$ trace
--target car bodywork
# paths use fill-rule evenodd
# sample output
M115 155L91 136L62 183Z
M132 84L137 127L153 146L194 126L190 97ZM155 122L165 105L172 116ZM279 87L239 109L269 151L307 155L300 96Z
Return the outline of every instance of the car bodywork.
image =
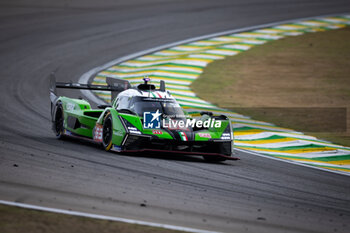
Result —
M208 124L204 127L198 127L194 124L180 127L166 127L166 122L176 124L176 122L185 121L194 122L194 118L185 114L180 106L165 88L165 84L162 80L158 90L154 85L146 83L150 80L133 88L127 81L113 78L107 78L108 86L56 82L54 77L51 77L50 84L51 113L52 117L52 126L57 138L69 136L81 138L101 144L105 150L120 152L143 152L147 151L160 152L171 152L177 154L202 155L206 160L212 161L237 160L233 155L233 135L230 120L224 115L214 115L210 112L202 112L198 120L205 121L220 122L220 127ZM65 88L112 91L112 105L103 105L96 109L92 109L90 103L83 99L68 98L64 96L57 96L56 88ZM157 128L147 128L144 121L144 113L150 113L157 111L159 119L164 119Z

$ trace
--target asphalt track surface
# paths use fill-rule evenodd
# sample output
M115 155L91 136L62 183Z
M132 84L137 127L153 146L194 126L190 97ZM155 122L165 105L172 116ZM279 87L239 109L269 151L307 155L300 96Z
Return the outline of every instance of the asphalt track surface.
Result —
M128 156L105 152L95 145L75 140L71 141L56 140L51 130L47 75L58 67L57 76L60 81L76 80L85 72L92 68L122 56L168 43L225 30L284 20L350 11L349 0L327 0L231 1L227 0L145 1L71 1L16 1L2 0L0 4L0 180L0 199L25 203L170 224L216 231L235 232L350 232L350 177L259 157L239 152L240 161L229 161L218 164L205 163L201 158L160 155Z

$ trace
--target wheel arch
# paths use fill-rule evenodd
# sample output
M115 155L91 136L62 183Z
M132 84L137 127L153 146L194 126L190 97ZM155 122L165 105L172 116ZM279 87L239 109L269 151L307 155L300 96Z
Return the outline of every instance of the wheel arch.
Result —
M126 134L126 131L119 117L119 113L113 108L106 108L104 112L102 113L97 122L97 124L103 125L104 121L104 120L108 114L110 114L112 119L112 131L113 129L112 136L112 141L114 145L120 146Z

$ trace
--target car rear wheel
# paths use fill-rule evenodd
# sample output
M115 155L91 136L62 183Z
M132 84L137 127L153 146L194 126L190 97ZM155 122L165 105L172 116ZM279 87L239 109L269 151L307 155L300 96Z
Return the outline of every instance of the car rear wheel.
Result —
M64 135L64 119L63 108L61 103L58 103L56 106L56 110L54 124L54 128L56 136L56 138L61 139Z
M108 151L111 149L112 145L112 136L113 132L112 123L112 117L110 113L108 113L105 117L104 119L103 128L102 144L105 150Z

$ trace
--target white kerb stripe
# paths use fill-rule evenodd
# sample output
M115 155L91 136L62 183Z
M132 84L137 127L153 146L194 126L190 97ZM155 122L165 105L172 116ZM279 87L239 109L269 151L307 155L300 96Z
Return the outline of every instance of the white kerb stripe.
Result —
M192 228L178 226L158 223L137 220L124 218L115 217L102 215L86 213L82 212L66 210L62 209L52 208L34 205L21 203L2 200L0 200L0 204L19 207L24 208L36 210L45 211L62 214L85 217L96 219L104 220L121 222L126 223L142 225L154 227L158 227L162 228L167 229L182 231L198 233L213 233L213 231L210 231Z

